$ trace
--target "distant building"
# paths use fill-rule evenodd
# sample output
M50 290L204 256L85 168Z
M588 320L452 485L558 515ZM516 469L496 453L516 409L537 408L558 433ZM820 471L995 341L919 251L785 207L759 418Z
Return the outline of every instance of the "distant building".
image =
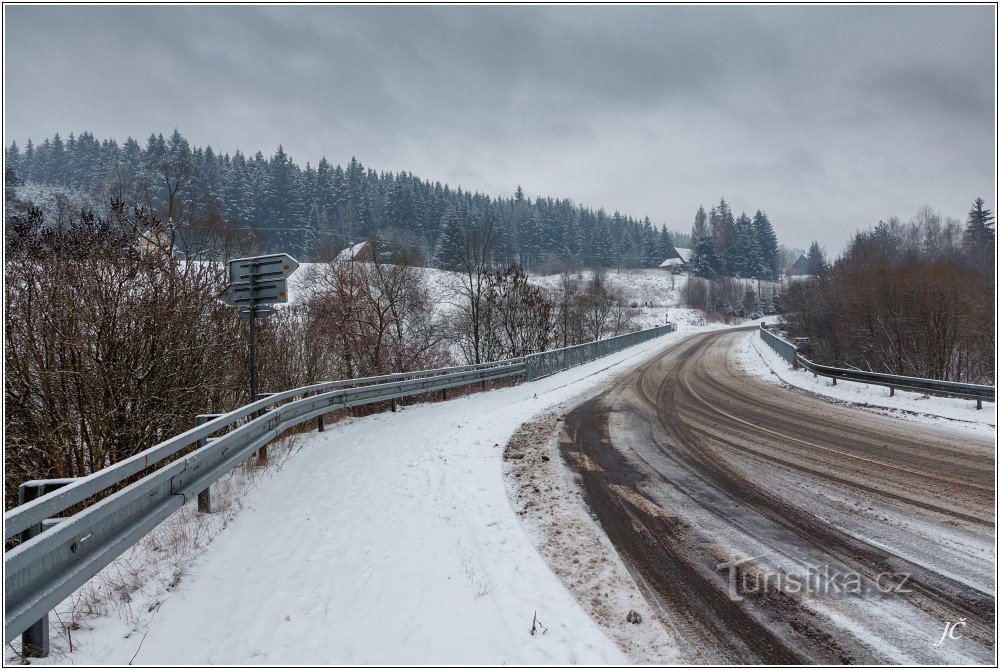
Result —
M148 229L139 234L135 244L137 250L144 254L162 254L169 257L176 258L180 257L178 251L172 243L171 236L162 230L154 231Z
M658 266L659 268L671 270L679 267L682 268L689 263L691 255L691 249L674 247L672 250L673 253Z
M375 251L373 246L368 240L360 243L351 245L339 252L336 259L338 261L374 262L375 258Z
M801 254L796 261L786 268L785 273L788 276L807 276L811 274L809 270L809 262L807 258L804 254Z

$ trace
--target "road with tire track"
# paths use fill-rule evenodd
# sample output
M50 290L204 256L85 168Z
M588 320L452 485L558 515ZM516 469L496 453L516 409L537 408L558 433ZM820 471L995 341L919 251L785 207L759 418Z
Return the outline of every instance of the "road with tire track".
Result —
M587 503L650 601L686 648L691 663L989 663L995 658L995 458L993 441L837 403L761 380L742 370L734 352L747 330L691 335L566 414L560 448L568 464L579 473ZM959 622L952 635L942 637L947 625Z

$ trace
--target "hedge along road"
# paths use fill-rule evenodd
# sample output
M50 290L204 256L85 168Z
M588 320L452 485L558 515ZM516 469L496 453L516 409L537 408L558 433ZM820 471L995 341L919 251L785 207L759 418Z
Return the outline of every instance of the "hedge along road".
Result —
M735 361L735 347L745 330L693 335L619 378L611 387L567 413L560 446L567 463L580 474L586 501L663 620L684 642L691 662L754 663L987 663L995 654L994 450L991 441L823 400L797 390L767 384L743 371Z

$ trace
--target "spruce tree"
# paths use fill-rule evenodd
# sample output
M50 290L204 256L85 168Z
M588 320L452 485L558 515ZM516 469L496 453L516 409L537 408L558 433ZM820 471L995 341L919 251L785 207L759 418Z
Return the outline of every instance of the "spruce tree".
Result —
M716 256L718 260L715 270L719 274L733 274L733 266L738 264L738 251L737 247L738 243L733 215L730 207L724 198L720 198L719 204L712 208L709 220Z
M818 275L822 274L826 266L825 254L817 241L813 241L810 246L807 256L807 262L808 274L814 275Z
M969 213L966 228L964 232L963 241L969 254L977 254L985 250L992 249L995 237L994 218L992 212L984 207L984 201L981 197L975 199L972 209Z
M777 237L767 216L763 211L757 210L753 219L753 225L758 257L754 276L761 279L772 280L778 277L781 269Z
M734 225L734 242L731 246L730 259L729 263L731 272L733 276L745 278L756 276L756 271L759 260L759 255L752 222L745 213L741 213Z
M710 276L716 274L720 266L720 260L717 255L712 234L709 228L709 218L706 214L703 206L699 206L692 230L692 253L690 261L692 271L701 276ZM711 214L717 214L714 207Z
M675 251L673 237L668 229L665 225L660 231L657 238L657 250L656 254L660 262L672 257Z

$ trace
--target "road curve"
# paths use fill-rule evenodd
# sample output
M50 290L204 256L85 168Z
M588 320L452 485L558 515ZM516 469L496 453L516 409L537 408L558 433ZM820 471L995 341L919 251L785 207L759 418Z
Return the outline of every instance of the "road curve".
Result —
M580 476L586 501L648 598L684 645L691 663L989 663L995 659L995 458L992 442L835 403L755 378L739 367L734 352L741 339L753 336L742 330L693 335L618 380L610 389L567 412L560 447L566 461Z

